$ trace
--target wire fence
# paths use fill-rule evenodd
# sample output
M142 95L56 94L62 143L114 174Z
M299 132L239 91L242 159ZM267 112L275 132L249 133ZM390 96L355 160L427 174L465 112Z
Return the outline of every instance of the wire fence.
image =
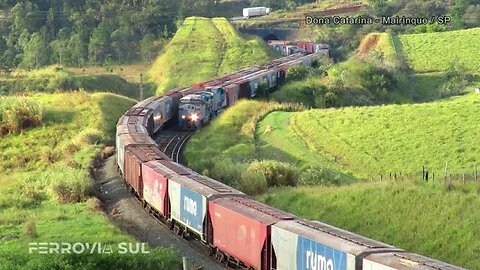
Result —
M472 182L476 182L480 183L480 177L477 166L475 166L470 170L451 172L447 169L444 171L435 171L429 170L426 166L422 166L422 170L414 173L396 172L387 172L379 173L378 175L370 177L371 182L377 180L384 181L394 181L417 180L422 180L426 182L443 182L447 183L452 182L461 182L465 183Z

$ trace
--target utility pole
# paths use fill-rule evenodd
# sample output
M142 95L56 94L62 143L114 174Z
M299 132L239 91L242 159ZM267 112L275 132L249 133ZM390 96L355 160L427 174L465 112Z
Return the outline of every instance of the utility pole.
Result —
M143 73L140 73L140 81L139 85L140 95L140 99L139 99L140 101L144 99L143 96Z

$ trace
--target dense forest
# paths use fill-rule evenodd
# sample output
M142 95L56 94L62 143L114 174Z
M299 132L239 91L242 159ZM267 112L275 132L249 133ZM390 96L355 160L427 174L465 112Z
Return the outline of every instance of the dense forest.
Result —
M113 63L125 63L140 59L151 60L159 48L159 41L168 39L176 30L178 25L185 17L193 15L211 17L239 15L242 7L250 4L269 6L275 9L291 9L298 5L316 1L310 0L267 0L233 1L226 2L214 0L121 0L117 1L109 0L102 1L84 0L47 0L27 1L0 0L0 70L18 67L30 69L52 64L59 64L68 66L101 65ZM480 22L480 0L462 0L442 1L438 0L420 1L400 1L370 0L373 14L399 14L421 16L451 14L460 27L477 26ZM349 30L355 33L360 31L353 26ZM383 29L365 29L369 31Z

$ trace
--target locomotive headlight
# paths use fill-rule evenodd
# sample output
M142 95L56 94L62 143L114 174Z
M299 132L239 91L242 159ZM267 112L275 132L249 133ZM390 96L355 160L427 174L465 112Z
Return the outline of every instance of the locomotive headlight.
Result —
M184 119L187 117L184 115L182 115L181 118Z
M194 112L191 116L192 121L196 122L198 119L198 115L195 113Z

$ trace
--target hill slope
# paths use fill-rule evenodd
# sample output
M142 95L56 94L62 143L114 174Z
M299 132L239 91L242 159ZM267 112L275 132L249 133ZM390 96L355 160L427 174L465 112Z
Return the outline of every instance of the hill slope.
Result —
M480 50L480 28L475 28L471 29L443 32L417 34L399 35L403 52L415 71L420 72L446 71L450 64L457 59L464 64L469 71L473 73L480 74L480 57L477 55Z
M140 265L149 266L143 269L173 269L177 261L172 250L156 249L147 256L134 256L113 254L87 254L72 256L68 254L48 254L49 258L45 261L45 254L37 253L29 254L27 243L31 242L62 243L92 243L97 242L115 244L122 242L135 243L135 240L121 231L109 221L100 209L100 201L90 197L89 191L93 187L90 172L93 160L105 143L114 141L116 121L121 114L133 105L136 101L118 95L103 93L89 94L85 92L74 92L58 94L32 94L27 99L42 107L44 111L42 126L22 130L19 135L7 135L0 138L0 170L2 174L0 181L0 269L105 269L109 268L122 269L132 269Z
M155 62L148 74L150 80L158 85L157 93L161 93L172 88L182 86L186 86L216 77L221 74L257 64L266 62L272 58L268 47L260 40L256 38L247 39L243 37L230 25L226 19L220 18L211 19L196 17L187 18L163 53Z
M257 131L264 148L273 148L278 152L308 162L313 157L302 157L299 147L289 147L294 142L318 154L313 159L329 167L341 167L346 171L352 172L357 178L369 178L392 172L417 173L422 171L422 166L426 166L438 175L443 174L446 162L451 173L470 173L478 162L478 145L480 130L477 124L480 96L473 94L427 104L382 106L320 110L312 110L296 113L278 112L272 113L260 122L260 127ZM267 126L273 132L265 132Z

